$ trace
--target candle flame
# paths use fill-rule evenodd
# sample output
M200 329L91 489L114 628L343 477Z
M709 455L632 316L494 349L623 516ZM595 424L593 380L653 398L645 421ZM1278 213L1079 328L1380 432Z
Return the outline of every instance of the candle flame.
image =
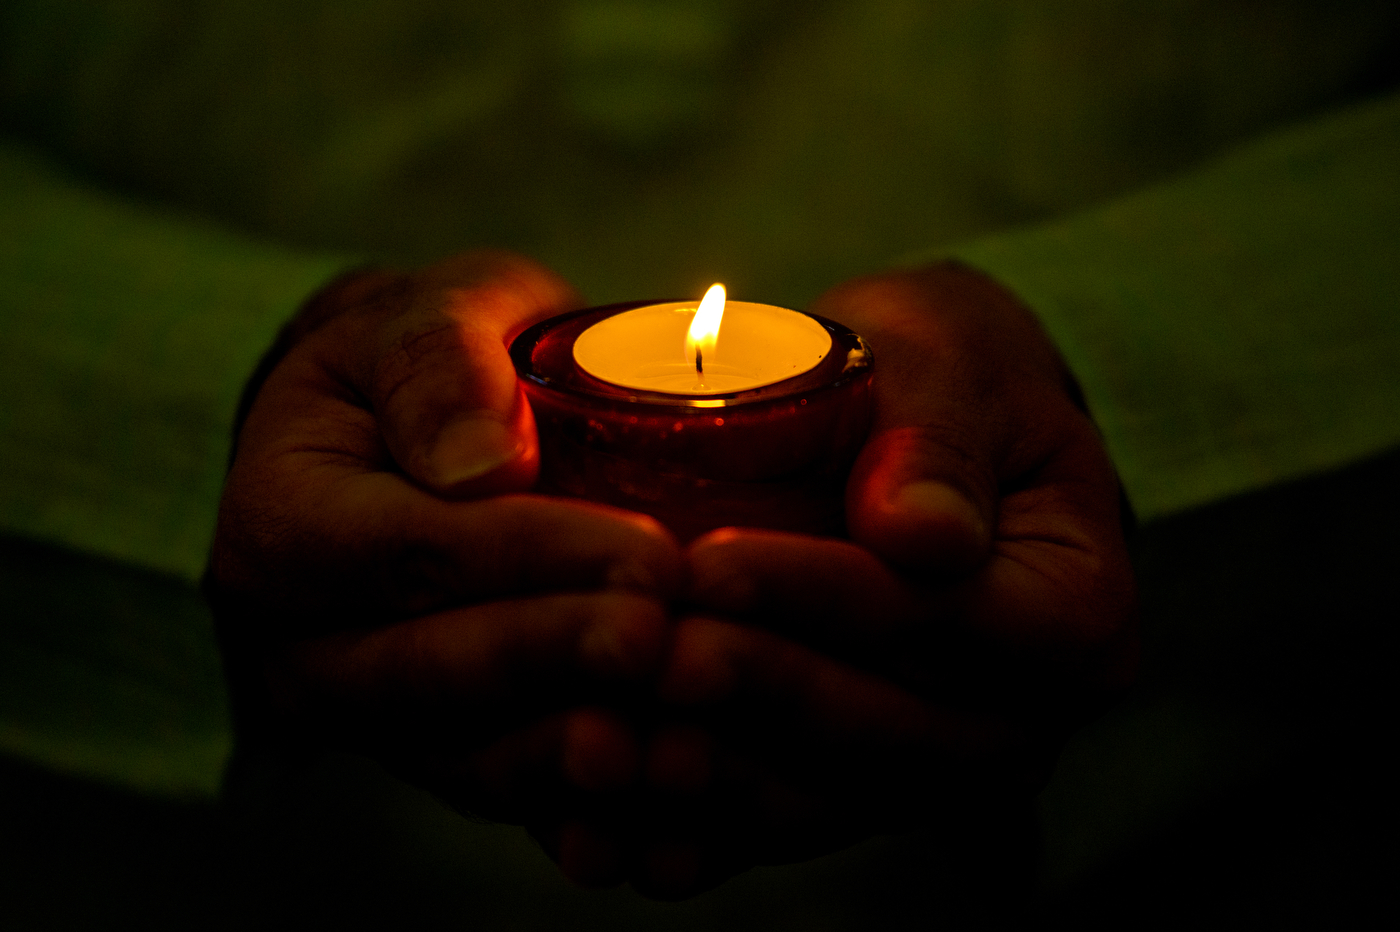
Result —
M711 286L702 299L689 328L685 342L685 355L687 362L694 361L697 371L703 373L703 358L713 358L719 330L726 302L726 294L723 285L718 283Z

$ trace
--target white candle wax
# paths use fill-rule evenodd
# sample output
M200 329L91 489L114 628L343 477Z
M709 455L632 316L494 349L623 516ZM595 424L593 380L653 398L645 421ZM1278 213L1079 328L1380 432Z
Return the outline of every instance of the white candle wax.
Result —
M643 306L608 317L584 331L575 341L573 353L576 363L592 376L618 386L648 391L699 396L734 393L773 384L809 371L825 358L833 345L830 335L815 319L799 312L770 305L744 302L726 302L716 345L703 354L703 372L697 372L695 359L686 355L687 335L698 306L696 302L675 302Z

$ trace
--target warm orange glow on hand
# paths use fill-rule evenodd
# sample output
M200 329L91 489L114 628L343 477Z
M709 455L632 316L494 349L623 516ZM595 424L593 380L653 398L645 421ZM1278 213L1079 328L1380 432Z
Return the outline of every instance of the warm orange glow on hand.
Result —
M726 294L723 285L717 283L710 287L699 305L687 334L685 342L685 356L687 360L695 362L697 372L703 372L703 358L713 358L726 301Z

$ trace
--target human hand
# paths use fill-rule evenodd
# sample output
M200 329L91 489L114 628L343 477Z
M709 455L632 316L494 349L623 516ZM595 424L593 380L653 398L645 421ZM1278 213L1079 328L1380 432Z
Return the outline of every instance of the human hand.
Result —
M631 727L609 709L617 698L644 692L660 667L669 627L665 603L681 586L683 558L673 538L651 519L589 504L527 495L539 465L533 422L505 348L516 333L577 303L567 284L528 260L496 252L458 256L412 275L366 271L339 281L312 300L280 340L283 354L261 385L242 425L221 508L206 586L234 676L236 707L245 730L292 731L363 752L485 816L520 822L538 817L572 790L595 791L632 780L639 752Z
M656 857L639 859L640 885L681 896L747 864L812 856L874 831L934 818L989 794L1028 794L1042 782L1064 737L1126 685L1136 664L1135 590L1123 537L1117 477L1063 363L1031 314L998 285L968 269L940 266L858 280L831 291L811 309L859 331L876 352L875 424L847 487L849 542L739 529L717 532L691 545L693 615L679 621L659 694L687 724L652 742L642 769L656 792L709 801L709 817L648 826Z
M981 707L1005 706L1017 720L1077 720L1097 711L1132 680L1137 658L1136 591L1125 539L1125 502L1118 479L1076 383L1039 323L1014 295L980 273L953 263L850 282L825 296L817 309L844 316L877 347L884 378L875 386L876 422L847 487L849 536L936 600L914 614L940 623L960 646L959 666L981 657L958 690L981 690ZM954 670L936 674L946 684Z

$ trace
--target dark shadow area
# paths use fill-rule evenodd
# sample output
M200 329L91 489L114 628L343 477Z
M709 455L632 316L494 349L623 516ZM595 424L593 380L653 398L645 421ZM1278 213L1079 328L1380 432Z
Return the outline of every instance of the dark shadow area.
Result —
M231 929L248 927L251 916L242 906L233 835L218 806L211 804L182 804L163 799L147 798L50 773L0 758L0 924L15 930L144 928L155 929Z
M1043 801L1045 888L1032 926L1094 928L1348 927L1391 911L1388 889L1390 795L1385 749L1390 742L1392 601L1400 553L1390 528L1400 514L1400 455L1393 454L1350 469L1147 526L1137 540L1149 649L1141 683L1126 702L1074 742ZM375 927L463 927L488 930L745 928L787 930L966 928L995 923L1012 894L1002 886L973 888L966 867L971 850L922 834L878 840L801 867L758 869L686 904L651 903L624 889L592 894L569 886L521 831L463 821L427 796L352 758L325 756L298 762L244 762L224 803L186 803L112 790L12 761L0 762L0 899L7 929ZM1013 828L983 843L989 850L1012 843Z
M1175 792L1139 809L1136 833L1102 846L1095 865L1063 887L1053 912L1062 922L1094 928L1351 927L1395 911L1391 894L1393 806L1389 759L1397 691L1394 663L1396 582L1400 579L1400 455L1394 452L1347 470L1215 506L1143 529L1135 547L1144 607L1146 652L1142 679L1129 701L1091 732L1089 738L1133 728L1165 736L1132 775L1139 784L1174 783ZM1046 797L1052 858L1056 823L1106 801L1056 787ZM1139 787L1139 799L1150 799L1154 791ZM1072 747L1065 764L1077 765Z

